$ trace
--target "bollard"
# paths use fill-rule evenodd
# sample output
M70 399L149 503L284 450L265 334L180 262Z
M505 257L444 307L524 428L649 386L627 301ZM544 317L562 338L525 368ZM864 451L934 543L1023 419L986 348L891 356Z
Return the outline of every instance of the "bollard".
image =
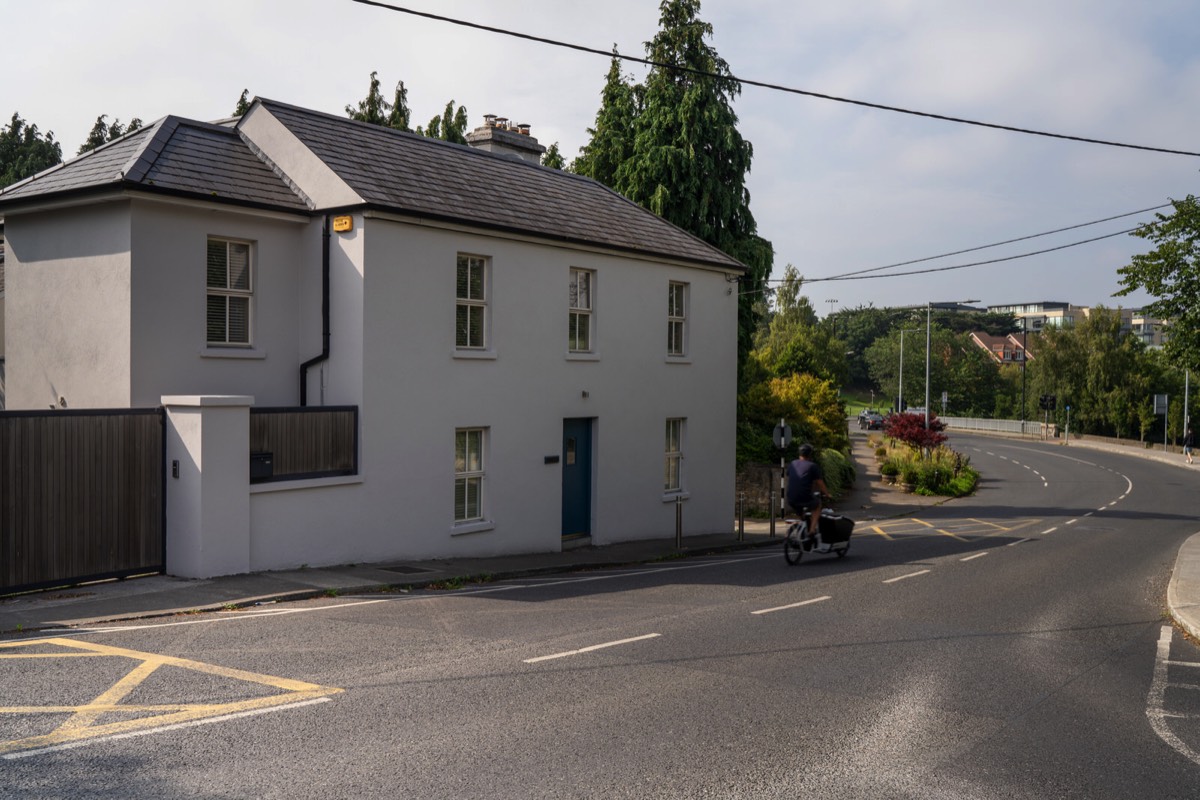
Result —
M737 541L744 541L745 532L744 528L745 516L744 514L745 492L739 494L738 499L738 532Z
M677 496L675 500L675 512L676 530L675 545L677 550L682 549L682 496Z

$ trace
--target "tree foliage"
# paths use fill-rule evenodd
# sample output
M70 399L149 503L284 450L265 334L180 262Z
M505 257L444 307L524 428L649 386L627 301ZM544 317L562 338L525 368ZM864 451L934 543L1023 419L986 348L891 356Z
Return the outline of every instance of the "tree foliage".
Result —
M112 123L107 123L107 115L99 115L96 120L85 142L80 146L77 155L82 155L122 136L140 129L143 124L140 118L134 117L127 126L123 125L119 119L114 119Z
M250 107L249 90L244 88L235 106L232 116L239 117L248 112Z
M1130 264L1118 270L1122 287L1115 296L1125 296L1142 288L1156 299L1142 310L1170 323L1170 332L1164 346L1168 356L1179 368L1195 370L1200 364L1200 201L1190 194L1185 200L1171 201L1175 211L1170 215L1156 214L1156 221L1140 227L1132 235L1154 243L1156 247L1148 253L1133 256Z
M15 111L8 126L0 129L0 188L9 185L56 165L62 161L61 145L54 139L53 131L42 136L36 125L26 123Z
M555 142L548 147L541 159L541 165L552 168L562 170L566 167L565 161L562 155L557 142Z
M830 327L821 325L807 297L801 294L803 279L790 263L785 269L782 284L775 293L775 307L765 328L760 328L755 337L755 355L759 364L775 377L785 377L795 374L810 374L839 386L844 384L847 376L846 345L834 337Z
M1099 307L1067 329L1045 328L1029 344L1033 357L1027 366L1029 386L1028 396L1031 400L1047 393L1057 397L1056 416L1063 416L1067 405L1071 406L1072 431L1123 437L1141 436L1145 427L1153 423L1153 417L1145 417L1147 410L1152 411L1152 394L1166 392L1162 365L1140 340L1123 332L1120 311ZM1025 409L1029 418L1040 418L1041 412L1035 407Z
M754 384L739 399L738 462L772 462L780 457L780 451L773 445L772 432L782 418L793 430L793 444L783 455L795 459L797 446L805 441L820 449L831 449L847 453L849 445L844 406L834 385L810 375L792 375L785 378L774 378Z
M466 135L468 123L467 112L464 106L459 106L455 109L453 100L449 100L441 116L434 116L423 130L419 125L415 132L428 137L461 144L466 144Z
M927 451L935 449L946 441L948 437L944 434L945 426L930 410L927 428L924 415L905 413L890 414L885 418L883 430L886 436L904 443L917 450Z
M575 169L610 185L618 192L750 267L742 282L739 300L739 368L743 365L752 345L759 307L755 304L772 267L774 252L769 242L758 236L745 183L754 150L738 131L732 102L742 89L725 62L708 42L713 32L712 25L699 18L700 0L663 0L660 5L660 30L646 46L647 59L653 63L642 86L628 86L622 77L616 57L612 61L591 141L584 147Z
M597 113L593 129L588 127L589 141L581 149L571 168L573 172L590 177L610 187L616 186L617 173L621 166L633 156L633 124L638 111L635 88L621 72L621 61L616 55L616 49L614 44L614 53L601 95L601 106Z

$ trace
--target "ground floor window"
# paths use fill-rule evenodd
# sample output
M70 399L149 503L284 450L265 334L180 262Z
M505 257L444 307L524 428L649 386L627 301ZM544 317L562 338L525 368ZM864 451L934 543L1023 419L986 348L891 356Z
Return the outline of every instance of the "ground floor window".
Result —
M671 418L666 420L665 451L665 474L664 489L668 492L677 492L681 490L681 476L682 444L684 425L685 420L681 418Z
M454 519L456 523L461 522L479 521L483 519L482 498L483 481L485 476L484 448L485 436L485 428L464 428L456 430L455 441L455 500Z

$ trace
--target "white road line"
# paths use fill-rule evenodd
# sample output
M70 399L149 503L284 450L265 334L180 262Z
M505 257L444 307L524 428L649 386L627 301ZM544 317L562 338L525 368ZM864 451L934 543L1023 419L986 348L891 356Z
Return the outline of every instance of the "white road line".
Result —
M1170 660L1172 661L1165 662L1170 666L1193 667L1200 668L1200 662L1189 662Z
M0 758L11 760L77 748L97 743L168 732L176 730L274 712L288 710L331 701L331 697L322 697L269 708L256 709L215 717L168 725L151 729L134 731L72 742L33 750L3 754Z
M1031 541L1031 538L1025 538L1012 542L1005 546L1011 547L1018 545L1025 542Z
M658 632L641 636L594 645L574 650L524 660L524 663L534 663L592 652L601 649L658 637L662 636Z
M1043 535L1052 533L1053 532L1057 530L1059 528L1056 526L1048 529L1042 532Z
M831 599L831 596L824 596L807 600L782 606L758 610L750 612L753 615L760 615L799 607L820 602Z
M967 557L961 558L960 561L968 561L982 557L988 555L988 552L982 552Z
M1161 739L1195 764L1200 765L1200 755L1192 750L1169 729L1166 719L1171 716L1165 710L1165 693L1168 685L1167 675L1173 629L1171 625L1163 625L1157 647L1157 655L1152 683L1147 698L1146 714L1152 728Z
M1074 524L1079 520L1077 519L1073 519L1063 523L1066 525L1070 525Z
M915 577L929 573L931 570L927 569L885 580L882 582L888 584Z

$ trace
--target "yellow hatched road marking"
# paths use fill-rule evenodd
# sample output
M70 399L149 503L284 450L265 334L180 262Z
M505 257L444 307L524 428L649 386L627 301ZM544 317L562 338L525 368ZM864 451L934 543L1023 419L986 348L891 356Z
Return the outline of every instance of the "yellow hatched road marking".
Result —
M63 648L62 654L12 652L0 654L3 659L40 659L58 657L68 658L85 656L126 658L134 662L132 669L113 685L90 701L81 705L0 706L0 715L72 715L50 733L0 742L0 755L21 751L55 746L74 741L158 728L180 723L293 704L331 696L344 690L301 681L262 674L169 656L154 654L65 638L54 638L31 641L0 643L0 649L13 651L32 646L53 646ZM133 704L121 702L163 665L278 689L279 694L232 702L165 704ZM107 714L148 715L99 725L100 718Z
M886 533L879 525L871 526L871 530L888 540L892 540L893 537Z

